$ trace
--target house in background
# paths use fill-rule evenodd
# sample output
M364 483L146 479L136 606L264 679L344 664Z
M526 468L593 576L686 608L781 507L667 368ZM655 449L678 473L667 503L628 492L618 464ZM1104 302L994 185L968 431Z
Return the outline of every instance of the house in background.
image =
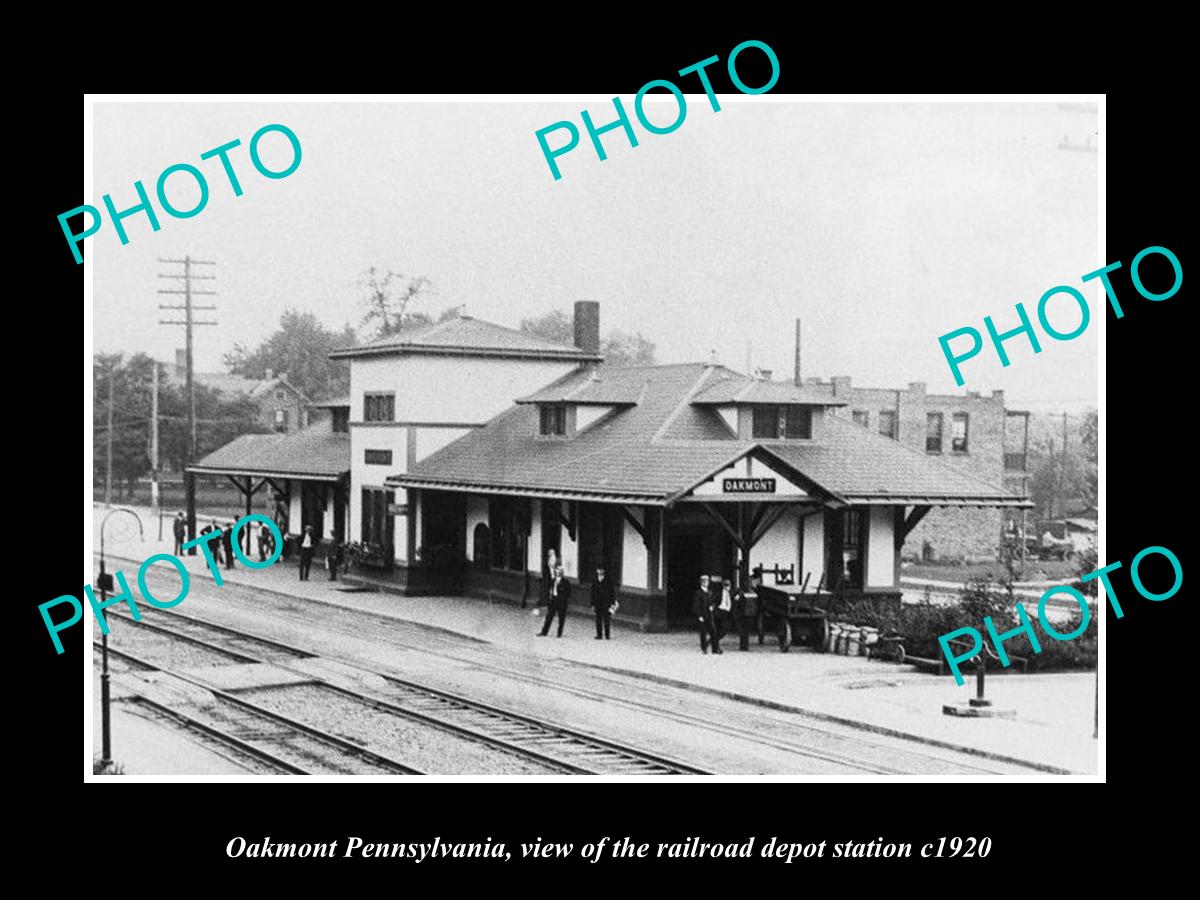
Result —
M268 368L263 379L252 379L225 373L195 373L197 383L231 398L242 396L255 401L259 408L259 424L275 433L294 433L307 427L309 423L308 410L311 402L300 389L289 383L287 373L276 374ZM186 350L176 350L176 362L170 376L173 383L184 384L186 379Z

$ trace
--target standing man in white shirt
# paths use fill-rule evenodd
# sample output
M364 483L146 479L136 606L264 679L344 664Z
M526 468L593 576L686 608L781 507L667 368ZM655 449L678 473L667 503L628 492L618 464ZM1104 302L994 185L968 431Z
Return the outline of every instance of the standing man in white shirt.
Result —
M299 577L301 581L309 580L309 573L314 551L314 541L312 533L312 526L305 526L303 535L300 545L300 564Z

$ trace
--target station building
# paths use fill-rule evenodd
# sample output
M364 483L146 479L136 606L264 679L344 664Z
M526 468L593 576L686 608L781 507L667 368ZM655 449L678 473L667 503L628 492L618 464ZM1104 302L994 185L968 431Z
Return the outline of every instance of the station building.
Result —
M537 602L547 580L546 558L552 549L577 587L572 603L587 606L597 564L603 564L618 590L620 619L650 631L690 622L690 599L702 572L744 582L752 568L791 572L797 584L854 597L898 599L899 561L907 538L932 509L991 511L1028 507L1022 495L854 421L851 396L833 383L780 382L739 373L712 362L636 367L604 366L599 350L599 304L575 303L575 345L564 345L464 316L400 333L331 355L350 360L351 397L331 404L331 416L293 435L245 435L190 467L193 472L229 477L249 496L265 483L277 491L292 535L310 523L321 538L357 541L372 549L370 578L413 593L447 590L445 566L461 563L453 588L464 593Z
M530 599L540 594L550 549L579 586L572 601L586 607L596 565L602 563L619 590L620 618L651 631L690 621L690 597L702 572L743 580L754 567L793 572L796 582L853 597L899 598L899 559L906 538L932 508L1004 509L1028 506L1023 498L859 425L837 412L848 404L830 386L754 379L710 362L625 368L586 364L525 395L494 418L385 479L386 487L407 494L410 585L425 553L461 552L469 562L465 591Z

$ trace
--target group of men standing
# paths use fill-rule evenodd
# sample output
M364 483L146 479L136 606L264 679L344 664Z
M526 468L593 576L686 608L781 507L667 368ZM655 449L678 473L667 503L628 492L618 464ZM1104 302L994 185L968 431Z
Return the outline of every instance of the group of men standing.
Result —
M721 640L731 629L736 629L739 636L739 650L749 651L749 629L745 614L747 594L756 593L760 582L760 577L752 572L748 591L733 591L730 577L715 585L710 575L701 575L698 588L693 595L692 612L697 622L702 653L707 654L710 645L714 654L718 655L724 652L719 645Z
M208 543L214 562L229 569L234 568L234 554L233 539L234 521L227 521L223 527L213 518L198 534L202 537L215 531L220 533L220 538ZM245 554L248 559L254 548L257 544L259 562L264 561L274 553L274 538L269 529L258 522L252 521L245 525L239 537L245 534L249 535L249 548ZM174 543L173 553L177 556L183 556L183 545L186 540L187 524L184 513L180 510L173 521L172 528Z
M539 637L548 635L553 620L557 617L557 636L561 637L572 591L571 584L564 574L564 570L554 553L550 551L547 568L551 576L547 592L547 612ZM611 639L611 619L618 606L614 585L607 577L606 567L598 564L591 592L591 605L594 612L596 631L595 640Z

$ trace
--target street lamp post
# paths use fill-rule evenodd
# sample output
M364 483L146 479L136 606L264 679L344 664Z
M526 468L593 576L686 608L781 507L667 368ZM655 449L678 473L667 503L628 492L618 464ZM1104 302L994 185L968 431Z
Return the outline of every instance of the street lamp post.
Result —
M102 739L101 774L112 765L111 744L110 695L110 677L108 663L108 636L106 630L102 635L102 662L101 685L102 723ZM101 609L108 598L108 593L112 588L112 576L105 571L105 528L112 515L122 512L132 515L138 523L139 537L145 539L141 519L133 509L126 507L117 507L109 511L101 522L100 533L100 566L97 585L101 593Z

